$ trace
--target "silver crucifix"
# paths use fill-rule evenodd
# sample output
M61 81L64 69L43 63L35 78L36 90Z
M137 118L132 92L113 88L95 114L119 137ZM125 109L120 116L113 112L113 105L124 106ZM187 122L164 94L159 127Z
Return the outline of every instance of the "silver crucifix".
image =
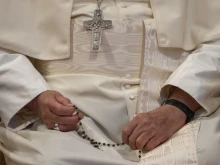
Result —
M84 20L83 27L88 30L92 30L92 46L93 50L99 50L100 44L101 43L102 31L103 30L107 29L112 28L112 21L110 20L103 20L103 17L102 10L100 10L100 4L98 4L98 9L96 9L94 13L94 17L93 20L85 21Z

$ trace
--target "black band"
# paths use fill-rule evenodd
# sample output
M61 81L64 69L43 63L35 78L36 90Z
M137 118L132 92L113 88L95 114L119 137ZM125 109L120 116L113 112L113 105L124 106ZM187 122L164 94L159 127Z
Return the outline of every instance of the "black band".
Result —
M176 107L182 111L184 112L187 117L186 122L187 124L192 118L193 120L193 118L195 114L190 108L181 102L177 100L173 99L169 99L169 100L164 101L162 105L168 104Z

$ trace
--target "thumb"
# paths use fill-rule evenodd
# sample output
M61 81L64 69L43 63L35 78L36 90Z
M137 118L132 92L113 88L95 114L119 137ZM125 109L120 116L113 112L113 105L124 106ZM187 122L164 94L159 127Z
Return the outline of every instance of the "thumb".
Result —
M55 95L55 97L57 101L58 102L63 105L66 106L73 106L73 105L70 100L62 95L62 94L59 93Z

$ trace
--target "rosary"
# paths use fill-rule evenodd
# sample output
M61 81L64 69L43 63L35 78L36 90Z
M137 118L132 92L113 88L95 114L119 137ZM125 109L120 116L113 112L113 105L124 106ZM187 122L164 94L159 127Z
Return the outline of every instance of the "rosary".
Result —
M93 20L85 21L84 20L83 27L87 30L92 30L92 49L97 51L99 50L102 36L102 30L103 30L107 29L112 28L112 21L110 20L103 20L103 14L101 9L100 8L103 0L97 0L97 8L94 12L94 15Z
M88 136L85 132L85 130L84 130L81 122L78 123L78 128L77 133L81 138L90 142L90 143L93 147L101 150L100 147L111 147L115 148L116 147L125 146L125 144L123 143L111 143L113 144L107 143L99 142L92 138ZM142 152L140 149L138 155L139 161L141 158ZM78 111L79 110L75 105L74 107L75 109L77 113L76 112L77 116L79 114Z

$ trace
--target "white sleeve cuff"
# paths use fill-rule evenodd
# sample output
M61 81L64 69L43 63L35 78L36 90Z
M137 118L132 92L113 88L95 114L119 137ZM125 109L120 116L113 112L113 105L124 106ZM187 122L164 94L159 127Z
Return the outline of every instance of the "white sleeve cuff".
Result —
M26 127L34 122L40 118L32 111L27 108L23 108L23 106L27 105L28 103L40 94L45 91L48 90L47 84L46 84L40 80L38 80L31 85L30 86L29 90L26 88L27 91L25 93L29 95L21 98L23 98L20 104L22 107L20 108L18 107L13 109L15 110L9 115L5 122L7 128L13 131L17 131L26 128ZM17 112L17 109L21 110Z
M28 125L28 123L35 121L37 119L35 115L30 115L28 117L19 111L32 100L41 93L49 89L47 84L43 77L42 77L25 56L18 54L10 54L6 52L0 52L0 78L1 76L0 83L0 114L2 121L6 127L10 129L15 130L19 127L21 129ZM26 118L27 120L23 120Z
M220 90L220 41L212 44L204 44L202 45L188 57L178 69L172 73L172 74L166 82L161 90L161 98L163 101L168 98L172 93L175 86L181 89L186 92L194 98L203 108L197 112L201 115L208 115L214 112L220 105L220 94L219 96Z

